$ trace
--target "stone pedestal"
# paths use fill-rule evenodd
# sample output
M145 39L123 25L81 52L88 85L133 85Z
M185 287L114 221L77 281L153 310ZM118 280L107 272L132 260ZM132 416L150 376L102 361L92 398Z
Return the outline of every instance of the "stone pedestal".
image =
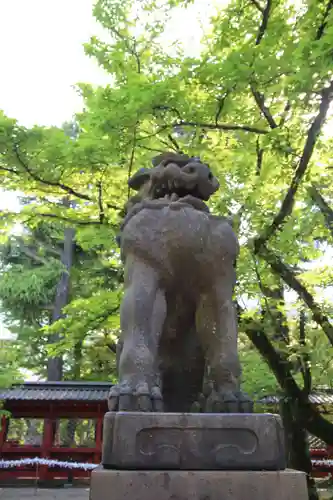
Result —
M218 414L138 413L134 412L114 413L105 414L104 426L102 466L92 472L90 500L307 500L306 477L304 473L285 469L284 437L280 417L270 414Z
M219 470L283 470L285 466L284 437L280 417L270 414L220 414L170 413L110 412L105 415L104 426L102 463L104 468L115 469Z
M280 471L182 471L117 471L100 468L92 471L90 500L308 500L305 473L290 470Z

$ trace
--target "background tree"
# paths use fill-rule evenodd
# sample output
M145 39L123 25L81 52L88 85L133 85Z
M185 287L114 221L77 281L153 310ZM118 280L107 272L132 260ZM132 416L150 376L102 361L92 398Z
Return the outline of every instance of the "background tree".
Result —
M88 253L96 249L99 256L119 269L119 253L114 241L121 212L128 195L126 181L134 169L149 164L152 155L167 148L205 158L221 181L221 189L210 203L212 212L232 215L241 245L241 252L237 264L237 296L242 354L248 361L257 356L248 343L253 344L275 377L287 401L286 421L319 436L332 444L332 426L309 401L308 394L315 386L331 383L333 337L332 314L332 267L327 256L332 250L332 125L330 110L333 93L332 70L333 18L332 1L302 0L296 4L289 2L231 0L226 7L218 8L203 38L201 55L188 57L179 47L170 51L162 43L169 26L168 21L176 10L191 8L192 1L162 0L157 7L153 0L136 3L126 0L98 0L93 13L104 29L103 39L93 37L84 49L112 76L112 84L103 88L84 84L78 86L84 102L84 111L75 118L79 132L74 142L61 129L36 127L27 130L2 114L0 121L0 172L2 189L20 191L36 199L18 214L2 213L2 231L6 235L14 223L34 224L55 219L64 228L75 228L75 242ZM122 291L120 281L111 288L96 287L88 296L73 295L69 304L62 311L66 315L42 332L62 335L56 349L60 356L81 334L88 347L91 336L107 327L113 340L118 328L114 314ZM303 447L298 448L298 461L307 472L306 443L302 437ZM74 206L66 206L60 201L69 196ZM257 392L265 387L252 377ZM249 361L248 378L254 372ZM269 377L269 388L275 387Z

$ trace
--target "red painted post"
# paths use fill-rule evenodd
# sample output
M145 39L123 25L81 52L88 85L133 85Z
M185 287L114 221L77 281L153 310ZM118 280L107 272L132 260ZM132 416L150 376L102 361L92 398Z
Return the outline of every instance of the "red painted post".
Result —
M94 454L94 463L100 463L101 459L102 444L102 440L103 420L103 416L99 415L97 419L96 426L95 437L96 435L95 441L96 451Z
M46 459L50 458L50 451L52 447L53 441L53 431L54 427L52 419L45 419L44 422L43 440L42 442L41 457ZM39 480L46 481L51 475L49 472L47 465L41 465L39 471Z
M5 443L8 429L8 420L4 414L1 418L1 421L0 426L1 424L0 432L0 450L2 450L4 443Z

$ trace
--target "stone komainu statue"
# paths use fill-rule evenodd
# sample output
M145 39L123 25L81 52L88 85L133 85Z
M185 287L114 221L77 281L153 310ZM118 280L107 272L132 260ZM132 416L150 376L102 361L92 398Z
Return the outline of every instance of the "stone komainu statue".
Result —
M120 240L121 252L125 267L125 293L121 308L121 336L118 346L118 365L119 383L109 391L109 409L113 411L151 411L186 412L194 409L205 412L251 412L252 404L248 397L240 391L240 367L237 348L237 323L232 298L235 281L234 264L239 251L238 242L228 219L211 215L205 202L219 188L219 184L208 166L197 159L174 153L165 153L153 159L153 168L139 170L129 181L129 186L138 192L127 204L127 213L121 227Z

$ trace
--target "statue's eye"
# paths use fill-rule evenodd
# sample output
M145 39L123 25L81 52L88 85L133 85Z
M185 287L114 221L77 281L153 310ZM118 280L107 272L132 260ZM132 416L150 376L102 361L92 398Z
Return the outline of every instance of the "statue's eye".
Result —
M192 166L188 168L188 172L190 173L194 173L195 171L195 167Z
M213 178L213 174L210 172L209 171L208 178L210 180L214 179Z

